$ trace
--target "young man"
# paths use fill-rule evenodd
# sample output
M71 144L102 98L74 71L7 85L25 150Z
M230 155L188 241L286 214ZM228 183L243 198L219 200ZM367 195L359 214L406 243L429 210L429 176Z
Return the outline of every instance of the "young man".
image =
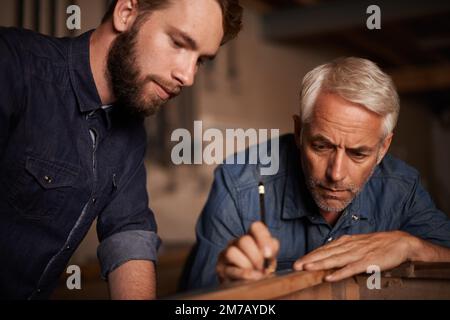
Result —
M143 162L146 143L142 117L155 113L164 102L179 94L183 87L192 85L199 65L206 59L214 58L221 44L236 36L240 29L242 9L237 0L115 0L99 28L74 39L56 39L17 29L0 29L0 298L15 299L40 299L49 297L68 261L96 218L100 245L98 251L103 276L107 278L112 298L142 299L155 297L155 262L159 243L153 213L149 210L146 189L146 175Z
M222 281L241 279L259 279L276 268L302 270L339 269L325 280L335 281L366 271L369 265L377 265L383 270L392 268L406 261L450 261L450 218L436 208L428 194L421 185L418 172L403 162L387 154L399 113L399 100L392 80L371 61L357 58L345 58L317 67L305 76L302 89L300 116L295 116L295 135L280 137L279 172L272 176L260 176L259 165L223 165L217 169L212 190L197 226L197 242L187 268L184 288L195 288L214 285ZM265 184L265 207L267 227L260 222L260 210L258 187L260 180ZM265 269L263 259L269 259L270 263Z

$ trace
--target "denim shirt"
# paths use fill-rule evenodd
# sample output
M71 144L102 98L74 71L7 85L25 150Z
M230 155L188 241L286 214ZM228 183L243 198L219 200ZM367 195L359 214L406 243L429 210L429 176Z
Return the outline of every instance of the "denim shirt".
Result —
M272 235L280 240L280 250L277 259L277 270L290 269L297 259L319 247L343 235L361 234L385 231L401 230L439 245L450 247L450 220L447 215L437 209L429 195L421 186L418 171L388 154L376 168L372 176L359 194L344 211L334 226L330 226L320 214L305 184L301 169L299 153L293 135L279 137L280 153L280 168L277 174L270 176L260 176L258 165L227 164L219 166L215 172L215 179L209 197L197 223L196 232L197 241L186 265L181 283L181 290L194 289L213 286L218 284L215 268L219 254L230 241L245 234L253 222L261 219L259 201L258 184L261 179L265 186L266 223Z
M15 299L41 299L49 297L68 261L96 218L99 243L98 253L103 277L128 260L155 260L159 243L153 214L148 207L144 161L146 137L142 118L131 117L119 106L102 106L90 68L89 49L91 31L76 38L51 38L25 30L0 28L0 298Z

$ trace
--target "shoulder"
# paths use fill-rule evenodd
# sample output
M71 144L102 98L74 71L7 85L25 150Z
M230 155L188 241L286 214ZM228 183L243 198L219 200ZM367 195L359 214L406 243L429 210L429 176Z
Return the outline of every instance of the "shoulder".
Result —
M48 36L25 29L0 27L0 39L4 41L7 44L9 48L16 51L22 55L31 53L32 54L39 57L45 57L51 59L64 58L66 55L66 50L68 39L66 38L57 38Z
M372 176L364 187L364 191L361 193L363 210L369 212L384 226L391 225L398 229L398 224L402 221L405 211L413 198L416 191L420 185L420 176L417 170L403 161L391 155L386 155L382 162L376 167Z
M403 191L407 191L404 189L409 189L419 181L420 177L419 171L405 162L389 154L387 154L382 161L375 170L371 180L374 181L381 181L385 183L394 184L400 187Z

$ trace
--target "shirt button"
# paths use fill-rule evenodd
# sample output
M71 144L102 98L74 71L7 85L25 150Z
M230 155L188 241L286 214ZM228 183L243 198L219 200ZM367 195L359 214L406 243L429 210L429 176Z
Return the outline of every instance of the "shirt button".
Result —
M95 197L93 198L92 199L92 203L95 204L97 200Z
M52 182L52 178L46 175L45 177L44 175L44 181L49 184L53 183Z
M71 247L68 245L67 247L66 245L66 250L70 250Z
M359 220L359 217L355 215L352 215L352 220L357 221Z
M327 242L331 242L333 239L333 237L329 237L327 240Z
M96 111L95 110L86 115L86 118L87 120L92 118L95 114Z

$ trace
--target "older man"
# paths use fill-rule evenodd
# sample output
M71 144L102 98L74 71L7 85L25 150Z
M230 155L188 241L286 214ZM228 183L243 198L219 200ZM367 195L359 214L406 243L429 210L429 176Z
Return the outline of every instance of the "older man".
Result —
M295 135L280 137L280 171L274 176L260 176L258 165L223 165L216 170L213 188L197 226L197 242L187 268L184 286L190 288L214 285L221 281L239 279L258 279L275 269L315 270L338 268L325 280L336 281L364 271L370 265L377 265L383 270L392 268L406 261L450 261L450 221L447 215L438 210L421 184L418 172L400 160L386 154L391 143L399 112L399 100L392 80L371 61L357 58L342 58L316 68L305 76L302 91L300 116L294 116ZM257 188L261 180L265 186L266 225L260 222L260 208Z
M57 39L18 29L0 28L0 299L43 299L49 297L68 261L96 218L99 243L98 253L103 276L108 280L111 298L142 299L155 297L155 262L159 243L154 216L148 206L144 157L146 144L143 117L154 113L163 104L180 93L182 89L193 84L196 72L204 60L213 58L221 45L237 35L240 29L242 9L236 0L115 0L98 28L73 39Z

